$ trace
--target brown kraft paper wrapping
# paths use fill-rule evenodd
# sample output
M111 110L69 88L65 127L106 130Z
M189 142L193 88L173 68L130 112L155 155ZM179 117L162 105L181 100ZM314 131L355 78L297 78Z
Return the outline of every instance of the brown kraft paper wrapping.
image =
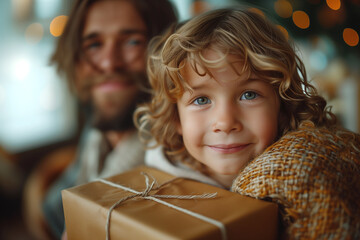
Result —
M205 193L217 193L216 197L203 199L159 199L176 206L197 213L220 222L225 226L227 239L276 239L278 227L278 210L276 204L247 197L209 185L191 180L180 178L156 190L151 191L149 195L201 195ZM219 227L157 202L139 197L124 201L111 212L111 220L109 230L111 240L126 239L152 239L156 240L167 239L202 239L206 240L223 239ZM86 184L71 188L62 191L66 228L69 240L75 240L92 239L97 240L106 239L106 225L109 209L119 200L134 194L99 181L95 181ZM143 172L156 179L157 183L161 184L174 178L174 176L152 168L142 166L128 172L105 179L140 192L146 189L145 177L141 174Z

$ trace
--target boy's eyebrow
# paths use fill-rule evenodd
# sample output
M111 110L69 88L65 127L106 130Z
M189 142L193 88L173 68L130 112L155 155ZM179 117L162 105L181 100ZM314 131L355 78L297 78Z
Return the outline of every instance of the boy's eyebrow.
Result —
M205 84L201 84L194 86L190 86L191 90L197 90L202 89L207 85Z
M189 83L189 85L192 90L197 90L205 88L207 85L207 83L211 78L208 79L199 84L194 85L190 85Z
M262 80L257 77L253 77L249 76L251 77L245 79L240 82L242 83L246 82L245 83L252 81L264 81Z
M265 81L264 80L257 77L250 77L245 79L244 79L238 82L237 84L238 86L250 84L251 82L260 83L262 84L265 83L267 82Z
M241 79L242 80L238 81L238 85L247 84L252 81L262 82L264 81L260 79L257 77L248 77L250 78ZM207 80L205 81L203 82L205 83L201 83L196 85L191 86L191 89L196 90L204 88L206 88L207 84L206 85ZM240 78L240 77L236 79L237 80L239 80Z

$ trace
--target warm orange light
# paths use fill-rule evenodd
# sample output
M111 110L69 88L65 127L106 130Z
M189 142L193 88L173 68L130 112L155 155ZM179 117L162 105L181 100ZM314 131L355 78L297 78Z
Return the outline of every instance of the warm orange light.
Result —
M296 26L302 29L305 29L309 27L310 25L310 20L308 15L303 11L295 11L292 16L293 21Z
M279 16L283 18L287 18L291 17L293 11L293 7L292 7L291 3L286 0L279 0L274 3L274 7L275 11Z
M38 43L43 37L44 31L43 26L39 23L31 23L26 29L25 34L25 38L27 42L32 43Z
M341 1L339 0L326 0L326 2L329 8L333 9L331 10L336 10L340 9L341 5Z
M200 0L198 1L196 1L192 3L191 7L193 16L195 16L207 11L211 9L211 7L208 2Z
M61 35L67 22L68 18L68 17L64 15L61 15L56 17L51 21L50 26L50 32L53 36L58 37Z
M289 39L289 35L287 30L282 26L281 25L277 25L277 26L279 29L284 35L286 39Z
M249 10L262 16L262 17L266 17L265 16L264 12L257 8L251 7L253 8L249 8Z
M343 32L343 38L346 44L350 46L354 46L358 45L359 41L359 36L357 32L354 29L350 28L345 28Z

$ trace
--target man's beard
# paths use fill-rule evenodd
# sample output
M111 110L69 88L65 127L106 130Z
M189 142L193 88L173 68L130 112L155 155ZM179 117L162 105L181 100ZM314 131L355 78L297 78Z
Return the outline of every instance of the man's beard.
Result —
M134 128L133 118L133 114L138 104L145 102L149 99L149 94L143 91L147 86L147 80L145 74L137 72L137 73L122 72L120 73L116 73L110 76L99 76L91 79L87 79L88 83L86 87L91 88L97 84L108 81L106 79L122 79L119 81L123 81L129 84L133 84L137 86L139 90L136 96L134 96L134 101L129 104L125 109L121 110L117 113L110 117L102 113L101 109L96 108L93 103L90 103L91 115L91 121L92 126L102 131L124 131L129 130Z
M133 117L133 112L135 111L137 104L137 102L132 102L130 106L128 106L128 108L121 112L119 112L115 115L111 117L106 117L99 111L95 109L93 114L92 121L92 125L99 130L104 132L109 131L124 131L129 130L134 128Z

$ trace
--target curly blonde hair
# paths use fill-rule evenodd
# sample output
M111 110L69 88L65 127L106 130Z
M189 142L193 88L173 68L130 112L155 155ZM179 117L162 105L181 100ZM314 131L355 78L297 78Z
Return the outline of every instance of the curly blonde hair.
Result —
M190 20L176 29L172 28L163 36L153 40L150 45L147 71L152 90L152 101L139 107L136 111L134 118L143 140L148 143L155 142L155 146L162 145L170 160L183 160L191 158L184 147L181 135L177 133L176 127L179 122L179 118L176 102L189 87L181 72L185 61L190 62L194 70L200 75L205 75L198 71L199 67L205 70L207 75L211 73L207 70L211 67L218 67L224 60L227 54L235 54L244 62L243 67L240 71L235 69L238 73L251 72L259 78L269 82L274 87L281 101L279 117L279 127L278 137L298 128L301 121L310 120L317 126L329 126L336 123L336 118L326 106L326 100L318 95L315 88L308 81L304 65L296 53L293 46L286 38L279 28L264 17L247 9L228 8L209 11ZM205 60L202 55L203 51L211 47L223 53L223 57L216 61Z

